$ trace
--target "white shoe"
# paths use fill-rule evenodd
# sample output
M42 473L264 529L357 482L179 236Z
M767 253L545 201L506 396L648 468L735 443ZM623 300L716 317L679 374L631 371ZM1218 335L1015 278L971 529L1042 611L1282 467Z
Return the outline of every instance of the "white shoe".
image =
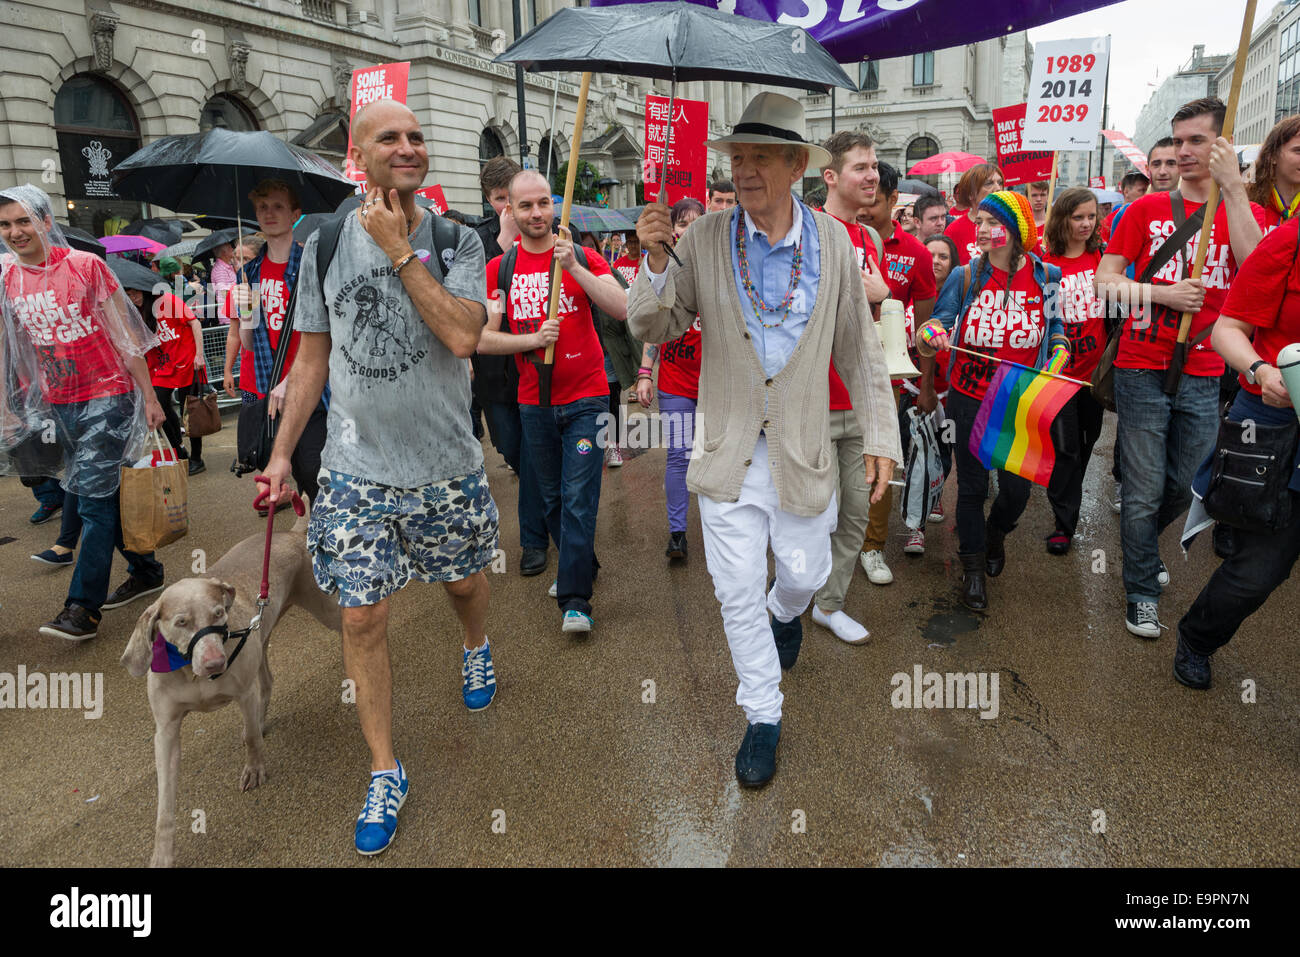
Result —
M841 610L834 611L829 614L822 611L814 604L812 610L812 618L815 623L833 632L838 638L847 643L857 645L866 643L870 636L868 630Z
M620 450L617 446L609 446L606 451L606 463L607 467L612 468L621 467L624 463L624 458Z
M923 530L919 529L911 532L908 540L903 549L904 553L912 555L923 555L925 550L925 535Z
M941 500L936 500L934 506L927 517L928 523L941 523L944 519L944 513Z
M1122 511L1122 506L1121 483L1116 481L1115 485L1113 499L1111 506L1114 512L1119 515Z
M1170 575L1168 570L1163 561L1161 561L1159 571L1157 575L1157 581L1162 587L1170 584Z
M873 584L886 585L893 581L893 574L885 562L881 551L877 550L860 552L860 562L869 579Z
M553 580L548 590L548 595L553 598L556 598L558 593L558 580Z

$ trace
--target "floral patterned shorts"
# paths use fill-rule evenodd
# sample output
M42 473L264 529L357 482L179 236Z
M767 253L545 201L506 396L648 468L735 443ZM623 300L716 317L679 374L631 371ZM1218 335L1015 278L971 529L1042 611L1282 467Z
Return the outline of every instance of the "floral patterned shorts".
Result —
M312 509L308 538L315 580L325 593L338 592L340 607L356 607L374 604L404 587L409 581L446 582L461 580L489 566L497 546L498 512L482 467L470 474L411 489L386 486L324 468L319 473L320 490Z

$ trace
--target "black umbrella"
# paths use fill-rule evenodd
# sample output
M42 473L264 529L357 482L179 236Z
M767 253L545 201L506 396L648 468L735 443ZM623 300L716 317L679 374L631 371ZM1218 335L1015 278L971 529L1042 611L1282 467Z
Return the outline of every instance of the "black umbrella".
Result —
M937 197L941 196L941 192L936 188L919 180L913 179L901 179L898 183L898 190L903 193L907 193L916 194L920 196L932 195Z
M69 244L72 248L93 253L103 259L107 258L107 251L103 244L88 233L74 227L63 227L63 232Z
M653 2L598 7L562 9L512 44L496 61L522 64L528 71L598 72L649 77L674 81L726 80L825 92L836 86L856 92L858 86L816 40L799 28L736 16L691 3Z
M231 228L217 231L199 241L192 254L195 261L211 255L220 246L228 243L233 244L240 234L238 228ZM245 223L244 235L248 236L252 232Z
M246 195L262 179L278 179L293 187L305 212L330 211L357 187L321 157L286 143L267 131L239 132L216 128L204 133L165 137L145 146L118 164L112 171L113 190L121 197L144 201L173 210L195 211L250 220L255 218L253 205Z
M823 47L802 29L749 19L682 2L651 2L596 8L564 8L512 44L495 62L520 63L529 71L582 72L574 129L580 132L572 155L579 156L591 72L601 72L671 80L665 145L670 143L677 81L712 80L747 82L825 92L836 86L855 91L859 88ZM539 369L539 404L549 407L554 353L553 344L546 349L544 364ZM569 226L577 163L569 163L560 226ZM547 318L556 319L559 300L552 296ZM559 286L559 262L553 266L550 289ZM680 263L672 249L665 244L668 254ZM667 154L661 166L667 170Z
M137 263L115 255L107 259L108 266L123 287L140 290L146 292L151 292L158 283L167 284L159 274L148 268Z
M198 227L216 231L242 225L245 235L260 230L260 225L256 222L249 218L239 218L232 216L198 215L193 218Z
M170 246L181 241L184 229L181 222L176 220L168 220L154 218L134 221L121 231L120 235L138 235L161 243L165 246Z

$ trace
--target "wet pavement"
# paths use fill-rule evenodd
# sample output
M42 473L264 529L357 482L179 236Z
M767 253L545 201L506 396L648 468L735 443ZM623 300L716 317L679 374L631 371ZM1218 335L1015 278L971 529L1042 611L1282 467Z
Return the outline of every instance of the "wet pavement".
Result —
M738 789L732 764L745 724L692 504L688 563L667 565L662 451L650 451L605 474L597 542L601 566L590 638L563 636L554 601L545 596L556 566L531 579L517 575L516 479L489 449L488 474L503 520L506 572L492 575L490 626L499 691L489 710L471 715L459 699L461 634L441 587L412 586L395 598L391 623L397 752L412 779L396 840L380 859L360 859L352 847L352 824L363 800L368 762L353 706L344 702L340 640L301 611L290 612L274 631L267 784L247 794L237 790L243 756L238 708L188 716L183 723L175 853L178 866L597 865L1284 865L1300 854L1293 804L1300 757L1300 650L1292 639L1299 606L1288 582L1215 659L1215 686L1207 693L1187 690L1172 679L1173 627L1216 565L1206 537L1184 563L1173 527L1161 541L1172 578L1160 606L1167 630L1158 641L1137 640L1125 631L1117 516L1110 509L1111 417L1089 473L1076 547L1064 558L1047 555L1042 541L1053 525L1041 488L1008 543L1008 568L990 584L991 611L978 617L956 603L955 479L945 489L946 522L928 526L925 556L904 556L902 524L894 517L887 554L896 582L874 587L858 568L845 609L872 630L868 645L846 646L804 616L804 651L783 682L785 716L776 779L759 793ZM98 638L79 646L41 637L35 629L60 609L71 571L38 565L27 556L53 543L58 522L31 527L32 495L11 477L0 482L0 671L103 673L103 716L91 721L75 710L0 710L0 865L145 865L151 854L156 797L150 714L144 680L132 679L117 661L145 601L106 614ZM209 471L191 480L191 535L161 551L170 582L189 574L197 548L211 561L262 526L249 506L254 485L225 471L233 454L234 418L222 432L204 441ZM997 710L895 708L903 675L910 684L916 671L997 674Z

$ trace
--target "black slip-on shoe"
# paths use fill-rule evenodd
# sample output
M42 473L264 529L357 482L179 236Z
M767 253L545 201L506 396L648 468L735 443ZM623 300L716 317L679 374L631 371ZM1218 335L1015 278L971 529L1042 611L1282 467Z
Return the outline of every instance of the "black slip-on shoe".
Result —
M737 779L741 786L749 788L759 788L768 783L775 774L775 755L780 736L781 722L775 724L757 723L749 724L735 761Z

